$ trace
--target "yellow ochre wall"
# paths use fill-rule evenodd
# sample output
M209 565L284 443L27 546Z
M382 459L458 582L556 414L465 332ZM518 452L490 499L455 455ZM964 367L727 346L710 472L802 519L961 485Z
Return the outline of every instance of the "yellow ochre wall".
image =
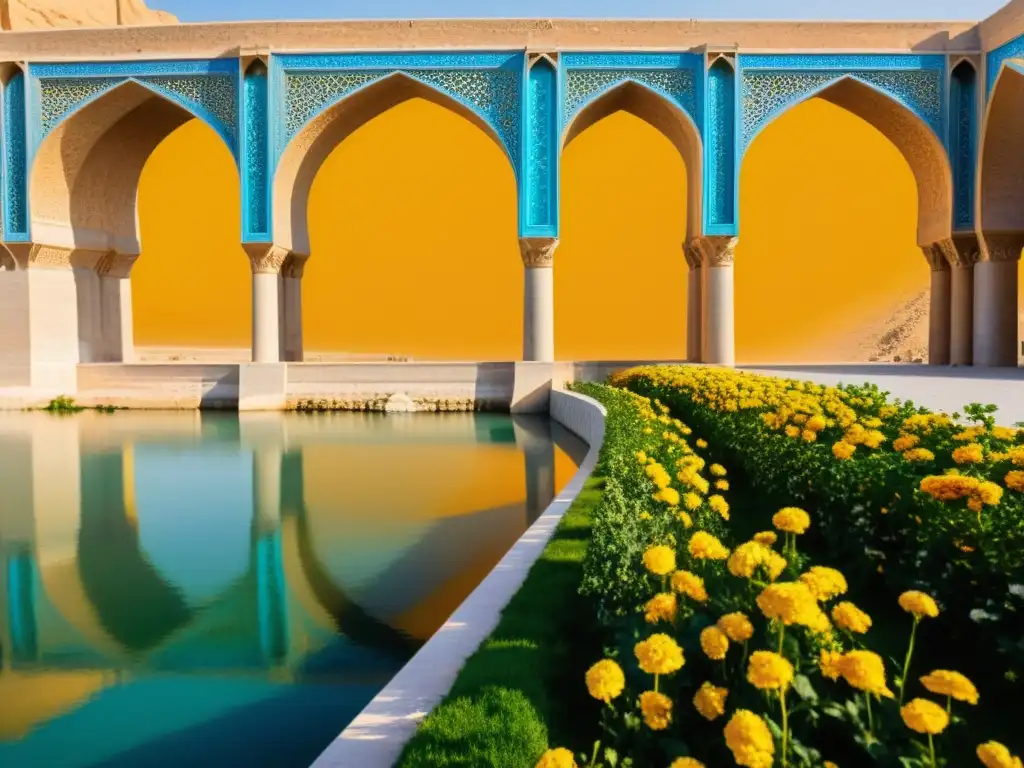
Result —
M311 256L302 286L306 352L330 351L407 355L421 359L517 359L521 353L522 270L517 244L514 176L505 155L479 129L444 108L416 99L401 104L360 128L334 151L315 180L310 203ZM741 236L736 263L737 356L741 362L834 360L833 340L850 335L928 288L928 269L915 241L916 193L909 168L894 146L865 121L816 98L799 106L769 125L751 146L741 170ZM562 169L562 236L556 255L556 355L562 359L685 357L686 269L681 250L685 229L685 166L667 138L634 116L618 112L584 132L564 151ZM239 240L239 182L229 152L209 128L193 120L165 140L145 167L139 196L143 253L132 275L137 346L247 347L250 340L250 274Z

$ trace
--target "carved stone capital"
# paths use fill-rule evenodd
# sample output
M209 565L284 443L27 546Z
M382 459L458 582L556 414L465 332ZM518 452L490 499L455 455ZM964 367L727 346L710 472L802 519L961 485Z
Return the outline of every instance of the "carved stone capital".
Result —
M967 267L971 266L979 261L981 256L981 247L978 236L972 232L970 233L955 233L952 237L953 243L955 247L955 260L950 261L951 266L956 267Z
M946 238L926 245L921 245L922 252L932 272L947 271L957 258L956 248L951 238Z
M75 248L27 242L25 243L6 243L5 245L13 260L17 270L32 269L69 269L74 268L95 269L107 253L107 251Z
M285 261L290 252L288 249L271 243L247 243L242 245L249 258L253 274L280 274Z
M281 275L286 278L302 279L305 265L309 257L308 255L294 252L289 252L281 268Z
M984 231L981 238L983 246L980 261L1001 262L1012 262L1020 259L1022 248L1024 248L1024 231Z
M691 246L700 254L702 266L710 268L731 266L734 261L734 255L735 249L738 244L738 237L732 236L704 236L696 238L691 242Z
M690 270L699 269L702 265L702 259L700 251L691 243L687 243L683 242L682 246L684 257Z
M138 258L138 254L123 253L113 250L103 255L99 260L95 268L97 273L101 276L124 279L129 277L132 267Z
M554 252L559 242L557 238L547 237L525 237L518 239L523 263L526 268L552 268Z

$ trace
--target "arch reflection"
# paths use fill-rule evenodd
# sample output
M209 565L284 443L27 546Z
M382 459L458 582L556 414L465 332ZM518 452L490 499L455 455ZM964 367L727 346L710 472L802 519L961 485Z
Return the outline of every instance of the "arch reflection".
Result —
M6 494L0 514L0 696L19 704L0 716L0 763L9 764L115 765L167 747L166 738L187 739L213 717L240 723L255 710L289 705L274 728L313 728L308 738L283 740L278 748L308 751L310 760L447 618L568 480L585 447L563 432L555 435L545 418L486 415L268 414L151 414L134 412L61 418L36 413L0 413L0 481ZM331 683L330 716L296 724L295 700L315 689L324 707L323 683ZM272 746L231 758L253 765L283 764ZM130 714L131 728L92 728L86 738L83 724ZM154 698L162 701L159 718L144 715Z

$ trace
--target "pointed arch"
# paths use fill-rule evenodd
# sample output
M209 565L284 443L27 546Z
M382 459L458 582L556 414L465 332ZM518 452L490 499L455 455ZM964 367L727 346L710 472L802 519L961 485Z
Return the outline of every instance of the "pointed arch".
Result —
M943 142L923 119L909 108L886 92L852 75L845 75L805 94L776 111L764 120L746 143L745 153L765 128L795 107L814 97L818 97L844 109L871 124L897 148L907 162L915 179L918 196L918 217L917 240L920 245L927 245L949 237L952 229L953 195L952 169Z
M308 255L310 251L308 227L308 203L314 179L329 155L342 141L366 123L395 106L414 98L420 98L454 112L482 130L501 150L510 162L510 168L514 174L515 164L505 143L491 125L475 111L451 96L403 72L395 72L347 94L303 125L286 146L275 167L273 182L273 231L275 243L294 252Z
M632 80L628 80L604 92L580 110L564 128L561 143L562 152L578 136L595 123L619 111L625 111L646 122L666 136L680 154L686 167L687 181L687 240L702 235L702 218L703 148L699 130L689 115L676 104L650 88Z
M106 90L77 106L46 134L34 153L30 169L29 188L32 236L35 242L78 249L138 254L140 250L137 209L138 187L145 164L156 147L175 130L196 116L210 126L209 117L190 110L158 90L130 78Z
M1024 184L1020 183L1024 175L1024 157L1020 150L1020 138L1024 125L1024 62L1007 61L1002 67L995 80L987 103L981 144L979 164L980 230L991 233L1024 231Z

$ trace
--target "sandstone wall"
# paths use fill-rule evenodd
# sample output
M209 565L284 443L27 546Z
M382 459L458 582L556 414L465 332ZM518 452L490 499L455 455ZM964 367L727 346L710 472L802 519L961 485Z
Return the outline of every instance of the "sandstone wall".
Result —
M89 28L125 25L152 25L177 23L177 19L171 13L148 9L145 0L0 0L0 29L15 31L78 27Z

